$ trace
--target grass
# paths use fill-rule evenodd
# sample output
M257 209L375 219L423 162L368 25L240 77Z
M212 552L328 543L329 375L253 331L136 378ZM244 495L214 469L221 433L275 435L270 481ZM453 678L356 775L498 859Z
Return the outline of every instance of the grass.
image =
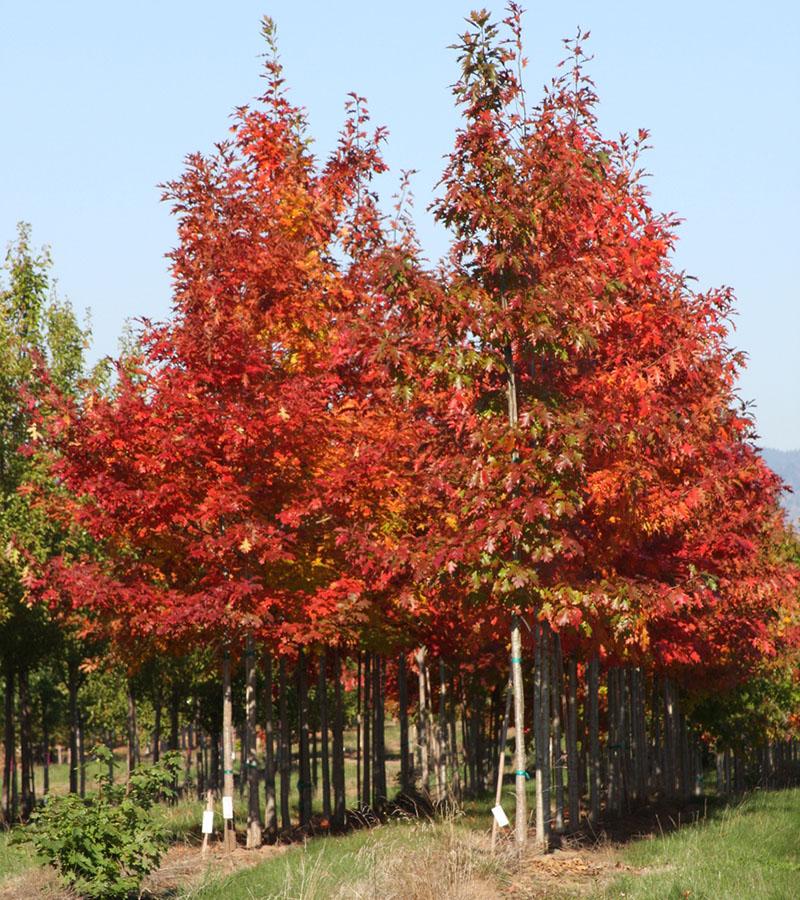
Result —
M259 856L250 856L226 867L215 854L202 863L197 849L203 804L192 795L171 806L162 803L154 809L176 843L177 866L187 865L187 877L179 877L179 896L188 900L272 898L276 900L316 900L320 898L414 898L420 900L494 896L510 884L514 866L504 852L492 859L487 850L492 797L467 802L462 810L435 821L399 819L372 829L364 829L342 836L317 836L304 845L264 849ZM621 847L605 846L605 873L589 883L571 883L554 870L544 886L533 858L527 866L533 896L616 898L692 900L738 898L757 900L800 897L800 788L768 793L756 793L730 806L715 806L699 821L669 833L651 835ZM0 832L0 880L35 877L34 869L42 864L30 844L13 842L10 832ZM51 788L55 794L67 790L67 766L51 767ZM348 806L356 803L355 760L346 760ZM297 817L296 769L291 776L293 818ZM237 794L237 827L243 829L245 809ZM387 727L388 750L400 741L395 729ZM391 786L399 759L390 759L386 778ZM95 770L87 770L87 790L95 789ZM589 861L601 859L595 851L579 851ZM503 802L513 819L513 796ZM315 791L314 810L320 810L320 790ZM348 735L348 746L355 746L354 735ZM528 786L530 800L534 790L532 781Z
M277 853L256 867L222 878L210 878L203 884L179 895L187 900L210 900L223 897L227 900L251 900L256 897L266 900L330 900L337 898L438 900L442 898L464 896L471 886L496 885L502 876L506 863L504 857L492 858L486 851L485 840L452 816L440 821L396 821L371 829L365 829L340 837L322 837Z
M706 818L666 835L637 841L622 852L622 861L638 870L614 881L600 896L606 898L633 898L637 900L667 900L689 898L693 900L789 900L800 896L800 788L752 794L737 804L717 809Z
M42 864L42 860L37 856L32 845L28 843L19 843L13 840L14 831L0 831L0 878L10 877L21 873L30 868Z

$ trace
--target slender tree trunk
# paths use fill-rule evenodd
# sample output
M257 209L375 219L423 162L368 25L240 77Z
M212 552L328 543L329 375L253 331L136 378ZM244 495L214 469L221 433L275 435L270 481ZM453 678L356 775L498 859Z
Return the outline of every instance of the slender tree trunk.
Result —
M288 692L285 657L279 656L279 695L280 717L280 752L279 756L280 770L280 791L281 827L283 831L289 831L291 827L291 819L289 798L290 792L291 762L291 737L288 708Z
M312 801L313 805L313 798L316 794L319 782L318 774L319 770L319 752L317 734L317 727L318 722L314 722L309 718L310 755L311 769ZM311 717L312 713L311 707L309 705L309 717Z
M373 661L373 708L374 712L373 741L373 802L378 811L384 808L387 798L387 789L385 749L384 714L384 702L383 697L384 689L383 676L384 660L382 656L376 654Z
M49 720L49 711L46 698L42 695L41 700L42 724L42 733L43 737L42 741L43 755L43 795L48 796L50 788L49 770L50 760L50 743Z
M541 623L542 645L541 665L542 669L542 684L540 724L542 739L542 786L544 818L543 822L544 832L544 841L542 847L546 852L549 848L551 838L552 786L551 771L552 767L551 750L551 706L550 699L552 631L548 622L544 621Z
M222 784L221 777L221 763L220 754L222 738L221 731L213 731L210 736L209 757L209 779L212 789L216 792L220 790Z
M651 721L652 743L652 773L650 785L651 789L660 792L664 796L666 788L664 765L663 732L663 725L660 712L662 705L659 690L659 676L655 673L652 678L651 695Z
M322 758L321 762L322 776L322 799L323 815L326 822L330 822L332 813L329 734L327 695L327 650L323 646L319 659L318 686L318 703L321 739L321 746Z
M676 800L678 793L678 778L677 749L678 737L676 725L677 712L673 687L670 679L665 677L663 681L664 701L664 748L665 794L668 800Z
M371 653L367 652L365 656L364 667L363 690L362 694L363 702L362 719L363 743L362 749L363 755L362 788L361 806L366 807L371 807L371 790L372 786L371 771L372 754L371 735L371 706L370 697L371 693L372 663Z
M400 793L406 795L411 793L411 785L409 751L408 695L406 660L405 653L401 653L398 658L398 685L399 707L400 745Z
M363 698L362 675L362 653L358 650L357 657L356 708L356 805L361 807L363 798L362 789L363 778L362 765L362 755L363 751L362 742L362 702Z
M273 843L277 834L276 785L273 698L273 668L271 652L267 651L264 656L263 666L264 674L264 718L265 740L265 768L264 772L265 788L265 826L268 839Z
M223 817L226 803L232 807L234 796L233 758L232 692L231 675L231 661L229 652L225 650L223 658L222 671L222 679L223 695L222 699L223 779ZM232 852L236 847L236 835L234 818L224 818L223 847L226 852Z
M579 764L577 737L578 722L577 717L577 692L578 682L577 661L573 656L567 660L567 703L566 726L566 745L568 788L569 828L574 831L580 826L580 787L578 770Z
M262 834L263 828L261 820L259 788L259 774L255 745L257 714L256 694L257 688L257 669L255 655L255 641L249 633L246 639L245 662L245 678L246 682L245 697L247 746L243 748L243 761L246 765L248 789L247 849L256 849L261 846L263 838Z
M113 755L114 743L113 736L113 732L109 729L106 733L105 743L110 755L107 763L109 783L114 784L115 778L115 767Z
M447 721L446 717L447 699L447 686L446 667L444 661L440 658L439 665L439 706L437 720L436 747L436 764L437 798L441 803L446 797L448 789L447 764Z
M461 782L458 752L456 718L458 694L458 680L455 672L451 678L449 697L448 717L449 729L449 763L451 775L451 790L453 795L459 802L462 798L461 791Z
M179 733L180 703L181 693L177 684L172 685L170 697L170 734L169 749L176 752L179 748Z
M311 772L309 750L309 716L306 662L305 654L302 647L298 650L297 673L299 756L299 776L298 785L300 824L302 828L306 828L310 824L312 811L311 780Z
M155 693L154 700L154 720L153 729L151 737L152 743L152 762L156 763L160 760L161 737L162 701L160 681L162 677L158 674L159 685Z
M78 769L78 701L79 675L78 660L71 656L68 660L68 695L69 717L69 761L70 765L69 778L69 792L77 795L79 786Z
M5 672L4 722L5 723L4 742L3 801L4 819L8 827L17 819L17 811L15 807L13 783L16 777L15 772L16 742L14 713L15 709L15 673L11 664L7 662ZM72 786L72 769L77 758L77 752L72 758L70 782ZM77 792L77 777L75 783L75 792Z
M591 656L588 666L588 677L587 682L588 696L589 743L590 795L590 819L593 825L599 821L600 813L600 799L601 787L600 764L599 715L599 661L596 653Z
M79 750L79 793L81 797L85 797L86 793L86 759L85 736L85 720L82 712L79 712L78 744Z
M23 821L27 821L36 804L34 781L32 718L28 671L26 666L22 666L18 672L20 727L21 768L21 809Z
M520 853L527 844L527 826L528 822L526 786L527 774L526 770L527 760L524 725L525 719L524 691L522 669L522 646L519 616L514 612L511 623L511 678L514 694L515 764L515 793L516 799L515 822L515 840L517 849ZM517 427L519 418L516 376L512 347L510 343L504 347L504 360L506 372L508 419L511 431ZM540 836L540 826L537 819L537 841ZM502 296L501 302L505 309L506 299ZM518 551L515 546L514 557L518 556ZM537 801L538 799L538 778L537 780Z
M422 791L427 794L430 789L430 775L429 762L430 758L429 747L427 683L426 671L427 667L427 651L425 647L421 647L417 650L416 659L418 670L418 680L419 690L417 726L417 740L419 759L419 767Z
M197 739L196 744L195 764L197 776L196 781L197 799L201 800L205 797L209 787L206 764L205 765L206 755L205 751L206 745L205 735L200 726L200 717L199 700L195 700L195 715Z
M129 781L132 772L139 763L138 729L136 701L133 691L132 681L128 677L127 684L127 735L128 739L127 776Z
M340 654L337 646L334 656L334 708L333 731L333 790L334 794L333 821L334 827L343 828L345 823L346 797L346 789L344 755L344 715L342 691L342 678Z
M725 796L726 792L725 773L725 754L718 749L715 754L716 784L717 793L720 797Z
M517 850L521 852L527 844L527 805L526 786L527 774L526 770L527 760L524 725L525 717L524 694L522 672L522 644L519 618L515 613L512 617L511 632L511 676L514 698L515 756L515 795L516 799L515 822L515 841ZM537 839L539 836L539 827L537 822Z
M562 711L563 689L563 662L560 638L559 633L553 633L552 640L551 695L553 731L552 737L554 774L555 778L555 827L559 833L563 831L564 825L564 773L562 743L562 726L563 716Z

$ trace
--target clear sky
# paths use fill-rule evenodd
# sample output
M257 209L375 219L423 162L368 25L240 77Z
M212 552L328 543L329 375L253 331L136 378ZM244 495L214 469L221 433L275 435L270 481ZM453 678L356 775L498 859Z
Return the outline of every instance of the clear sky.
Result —
M451 45L472 5L458 0L396 2L253 0L143 0L130 4L82 0L0 0L0 243L12 239L17 220L32 222L35 242L51 244L60 288L79 309L90 307L95 335L94 355L113 354L126 317L164 318L169 311L170 282L164 255L175 242L174 224L156 185L181 173L183 156L225 137L230 111L260 92L260 17L267 13L277 20L282 57L293 98L307 108L320 153L333 145L349 90L368 96L374 120L391 130L386 156L391 167L419 169L415 184L420 232L431 258L442 254L447 242L424 212L457 123L449 88L457 73ZM607 134L649 127L654 147L647 161L655 206L684 216L677 264L698 277L700 286L732 284L740 300L735 344L749 354L749 367L741 382L741 396L753 401L763 444L785 449L800 447L800 308L796 214L800 204L800 5L792 0L673 0L663 3L575 0L531 3L525 18L529 87L533 93L554 74L564 38L581 26L592 31L593 73L601 99L600 120Z

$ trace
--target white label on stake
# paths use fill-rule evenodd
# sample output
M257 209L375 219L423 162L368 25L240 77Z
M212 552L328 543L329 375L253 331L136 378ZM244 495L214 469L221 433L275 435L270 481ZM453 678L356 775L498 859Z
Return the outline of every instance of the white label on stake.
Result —
M492 814L500 827L505 827L510 824L508 818L500 804L491 809Z
M214 830L214 814L213 810L206 810L203 812L202 827L202 834L213 834Z
M222 796L222 814L224 819L234 819L233 806L233 798L230 796Z

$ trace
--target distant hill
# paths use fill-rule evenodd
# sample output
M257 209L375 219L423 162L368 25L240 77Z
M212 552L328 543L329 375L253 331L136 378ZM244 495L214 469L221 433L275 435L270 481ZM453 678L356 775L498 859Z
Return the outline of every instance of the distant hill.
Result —
M770 467L793 489L793 493L784 495L783 502L791 520L795 522L800 522L800 449L787 451L770 448L763 448L762 456Z

